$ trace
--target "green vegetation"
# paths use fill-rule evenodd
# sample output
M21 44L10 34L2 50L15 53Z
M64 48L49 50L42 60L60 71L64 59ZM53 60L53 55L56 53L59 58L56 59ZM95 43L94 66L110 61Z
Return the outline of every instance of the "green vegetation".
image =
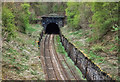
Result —
M18 79L16 80L21 79L21 80L28 79L35 80L42 79L43 81L44 77L44 73L41 67L39 56L40 54L38 51L38 46L36 42L34 41L38 39L39 33L42 29L40 25L30 25L32 29L36 29L31 32L32 36L36 36L34 37L30 37L27 35L23 33L17 32L17 36L18 37L14 38L8 42L4 41L3 44L3 51L2 55L3 59L3 67L2 71L3 79L8 79L12 78L13 79ZM7 75L8 77L5 76Z
M99 44L94 45L92 46L92 50L95 52L100 52L104 51L104 47Z
M88 58L89 58L94 62L99 64L100 63L104 63L105 57L104 57L97 55L95 55L97 54L92 51L88 51L86 48L85 50L86 55L87 53Z
M90 6L89 3L81 3L83 2L79 3L75 2L74 3L72 2L68 2L67 5L66 12L67 18L67 22L69 26L69 28L70 26L72 30L76 30L75 29L77 30L83 27L87 27L88 25L87 24L91 16L91 13L92 15L90 8L89 10Z
M29 9L30 5L25 3L23 4L21 4L22 10L21 16L20 19L23 23L21 27L22 27L23 32L26 33L26 29L29 29L29 21L30 13Z
M68 39L71 43L75 44L76 47L81 50L86 54L89 59L90 59L95 63L101 67L101 69L110 74L111 74L111 75L114 79L118 79L119 77L117 75L117 71L116 72L112 72L116 69L117 70L118 65L117 61L118 63L118 59L117 56L118 50L117 46L118 46L116 41L117 37L116 39L117 36L115 31L113 34L113 31L111 36L111 32L110 32L99 41L97 42L92 43L89 41L88 40L90 39L88 39L91 33L92 33L91 30L91 29L82 28L82 29L75 31L76 30L72 31L74 30L68 30L70 29L66 26L67 27L61 28L62 34L64 34Z
M57 13L64 14L64 10L66 6L66 3L42 3L36 2L38 3L13 2L3 2L2 5L2 11L3 9L2 16L2 20L3 24L2 25L3 47L2 51L3 61L2 66L3 64L2 71L2 78L6 80L12 79L15 80L41 80L45 79L44 73L42 68L41 67L41 63L39 58L40 54L38 51L38 47L37 43L40 35L39 34L43 28L40 24L41 23L36 21L39 20L41 20L41 16L44 15L52 13ZM62 5L64 6L61 6Z
M3 27L2 36L3 34L4 38L7 38L7 40L10 40L13 36L14 38L16 34L15 33L16 28L15 25L14 16L12 12L10 11L11 10L6 7L4 7L2 9L3 11L2 15Z
M29 9L30 5L26 3L20 3L22 4L15 3L17 4L9 3L4 3L2 6L3 10L2 14L2 18L3 24L2 23L3 29L3 33L2 34L5 39L6 37L8 41L9 40L13 37L13 39L15 35L16 37L16 34L17 30L22 32L25 33L26 33L26 29L30 29L28 28L29 26L29 21L30 13ZM8 6L12 5L11 8ZM18 8L19 7L21 8Z
M31 8L34 9L35 15L36 16L46 15L52 13L64 14L64 11L66 7L66 3L60 3L56 2L52 3L51 2L43 3L45 2L42 3L37 2L33 3L29 3L31 4ZM38 11L39 11L39 12L38 13Z
M113 28L111 27L115 27L113 26L117 25L118 19L118 3L111 3L107 2L105 3L93 3L91 9L93 13L92 20L90 26L91 27L93 28L93 37L92 38L96 39L94 40L99 39L105 34Z
M54 39L56 43L57 41L57 47L56 51L60 53L61 54L66 54L66 53L63 46L62 47L62 43L60 41L60 37L58 36L57 35Z
M39 34L42 28L37 20L41 20L41 16L46 14L55 13L68 16L67 17L67 23L66 27L62 28L61 29L63 33L68 39L70 41L75 44L77 48L84 51L90 59L102 67L104 67L102 69L111 74L112 74L113 78L117 79L117 72L113 73L112 71L114 71L117 67L113 70L112 65L117 66L117 55L119 50L120 52L119 46L120 40L118 36L119 27L118 23L118 3L114 2L89 2L91 3L86 2L82 2L78 3L79 2L56 3L58 2L53 3L47 2L48 3L43 3L37 2L31 3L13 2L15 3L9 2L10 3L4 2L6 3L2 3L2 28L3 44L4 42L3 46L3 57L6 62L5 63L5 67L16 68L14 69L21 70L17 73L23 72L28 69L28 65L24 65L25 62L30 59L30 56L25 54L26 53L21 51L27 50L26 54L27 53L33 53L31 52L32 50L31 49L27 49L26 44L32 46L37 47L35 41L37 41L39 37ZM57 51L58 52L62 54L66 54L63 47L61 46L60 39L59 37L55 37L59 45ZM34 71L35 69L34 70L30 70L30 74L35 75L38 73ZM20 64L17 60L18 57L21 57ZM111 70L106 69L107 64ZM30 38L34 38L34 40L32 39L27 40L28 36ZM20 35L24 35L22 37L18 38ZM35 24L37 25L30 25L32 24L36 23ZM6 64L7 61L10 65ZM5 70L8 68L4 68ZM13 43L16 42L18 43Z
M118 18L118 7L119 3L115 2L93 2L89 3L83 2L79 3L75 2L74 3L70 2L67 2L66 14L67 16L67 26L61 29L63 33L69 40L70 41L75 44L77 48L84 51L90 59L102 67L103 70L111 74L114 79L118 79L117 72L113 72L115 73L111 72L116 69L117 71L117 54L119 54L118 50L119 51L120 50L118 44L119 46L119 41L118 34L119 28L118 23L119 25ZM113 66L114 64L116 67L115 69ZM109 69L106 68L108 67ZM109 70L110 69L112 70Z
M106 34L107 32L112 30L112 26L114 30L118 30L118 3L104 2L96 3L98 2L90 3L84 3L80 2L82 3L73 2L75 3L69 2L67 4L66 12L68 25L70 29L70 26L72 30L79 30L81 28L87 28L91 27L92 33L90 38L89 36L90 41L94 41L98 40Z
M33 3L21 3L19 2L15 3L9 2L11 3L2 3L2 10L3 10L2 14L2 18L3 24L2 23L3 29L2 34L4 38L4 40L8 40L9 41L10 39L15 37L16 35L17 37L16 32L18 31L29 35L29 34L33 33L31 32L36 30L34 29L30 26L30 22L31 24L38 23L35 21L40 20L41 20L40 16L52 13L64 14L65 9L66 7L66 3L41 3L37 2Z

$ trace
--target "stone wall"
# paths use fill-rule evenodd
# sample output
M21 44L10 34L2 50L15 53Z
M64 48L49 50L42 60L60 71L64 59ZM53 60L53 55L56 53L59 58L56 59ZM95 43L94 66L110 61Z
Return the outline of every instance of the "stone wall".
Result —
M59 28L64 26L64 21L63 20L65 19L57 17L56 18L54 17L47 17L49 18L45 17L47 18L43 18L41 22L42 22L42 26L43 26L45 30L47 26L47 25L51 23L53 23L57 24Z
M104 72L95 64L89 59L88 60L88 56L87 58L86 55L81 51L76 48L73 44L69 42L67 38L61 34L60 33L60 38L63 46L64 46L65 49L68 54L68 55L72 60L76 66L80 69L84 76L87 80L95 80L93 81L97 80L95 81L98 82L98 80L102 80L102 82L105 82L103 81L107 82L105 80L109 80L109 81L113 79L108 75L108 74Z

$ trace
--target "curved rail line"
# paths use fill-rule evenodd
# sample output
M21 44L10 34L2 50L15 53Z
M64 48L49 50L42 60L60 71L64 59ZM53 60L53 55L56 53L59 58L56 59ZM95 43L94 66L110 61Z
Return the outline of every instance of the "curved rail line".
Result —
M64 55L61 55L56 52L55 44L54 41L54 37L57 36L52 34L50 35L46 34L44 38L42 40L40 49L41 53L41 57L39 58L41 58L42 66L44 70L46 76L46 80L81 80L79 76L76 74L75 73L73 69L73 67L70 67L67 62L65 58L64 59ZM66 65L68 69L64 68L66 67L62 64L63 61ZM69 70L71 71L68 71Z
M44 55L46 68L47 70L46 69L47 73L47 78L51 80L52 79L53 80L58 79L56 73L55 74L55 69L53 68L53 64L52 59L50 55L49 47L50 43L49 45L50 35L46 35L44 43ZM49 63L50 62L52 63Z
M66 78L66 80L70 79L67 74L64 67L63 66L60 61L62 59L59 58L57 53L55 49L55 47L54 43L55 45L54 40L54 35L52 39L52 43L53 47L52 45L53 48L52 48L54 51L54 53L60 66L62 68L64 75ZM63 80L65 80L64 78Z
M69 66L69 64L67 62L64 55L59 54L59 55L56 55L57 57L60 58L59 56L61 56L62 60L61 63L62 63L62 61L64 61L69 70L69 69L72 75L74 77L75 80L80 80L81 78L78 76L78 74L76 74L74 70L77 70L74 67ZM55 43L54 43L54 40L53 43L54 43L54 49L57 49L55 48ZM58 53L56 52L56 54ZM56 38L57 39L57 38ZM72 68L73 68L73 69ZM74 70L73 69L74 69Z

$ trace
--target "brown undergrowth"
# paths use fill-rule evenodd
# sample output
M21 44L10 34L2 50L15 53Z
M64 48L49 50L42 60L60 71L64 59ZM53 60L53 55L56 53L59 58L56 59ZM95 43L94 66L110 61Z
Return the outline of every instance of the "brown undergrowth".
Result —
M44 80L44 73L42 68L41 67L41 63L39 58L40 54L38 47L36 42L38 37L36 36L39 36L39 33L42 27L39 27L35 25L33 25L31 26L35 29L39 29L32 32L28 34L32 34L30 35L25 34L18 32L17 33L17 37L13 39L8 42L7 41L3 41L2 56L2 79L5 80Z

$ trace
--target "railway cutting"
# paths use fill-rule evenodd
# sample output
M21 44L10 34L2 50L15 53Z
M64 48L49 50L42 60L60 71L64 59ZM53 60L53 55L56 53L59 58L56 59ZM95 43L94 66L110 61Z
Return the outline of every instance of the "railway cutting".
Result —
M69 65L65 58L65 55L62 55L56 52L55 44L54 42L54 38L58 35L52 34L46 34L45 37L43 37L41 44L41 49L40 47L41 54L41 58L42 66L44 70L46 76L46 80L81 80L80 76L81 78L80 74L75 72L76 69L75 67L71 67L70 64ZM75 70L73 70L74 68Z

